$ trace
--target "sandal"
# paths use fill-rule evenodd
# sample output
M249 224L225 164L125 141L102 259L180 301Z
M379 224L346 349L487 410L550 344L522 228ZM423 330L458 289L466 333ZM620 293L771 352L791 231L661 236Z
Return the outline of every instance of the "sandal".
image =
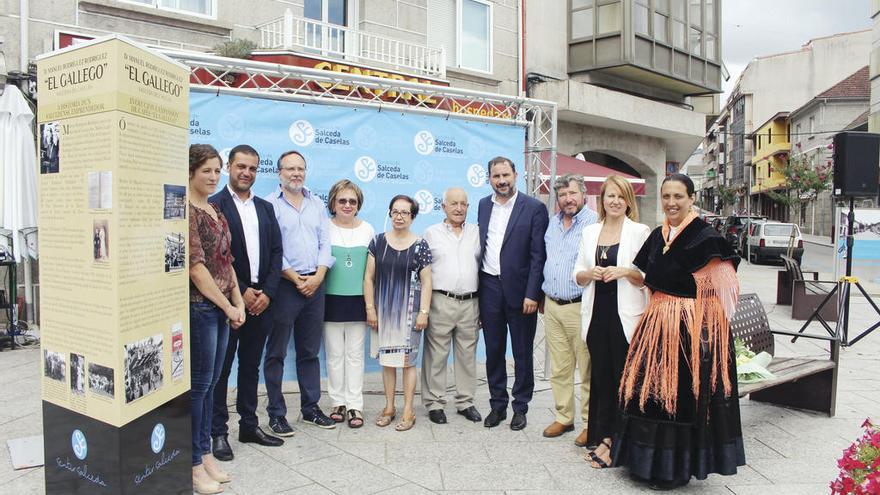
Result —
M329 417L332 420L336 423L340 423L344 421L346 412L346 406L340 405L332 408Z
M414 414L409 418L405 418L407 417L402 418L400 422L395 426L395 430L400 432L405 431L412 429L416 421L416 415Z
M596 469L603 469L612 467L602 459L596 454L594 449L594 451L588 451L585 455L585 459L595 464L590 466ZM610 444L603 439L600 445L604 445L607 449L607 452L610 460L611 454L611 448Z
M347 421L349 428L358 428L362 427L364 423L364 419L362 414L359 410L351 409L347 412L348 419Z
M384 409L381 414L376 418L375 424L380 427L385 427L389 425L395 419L396 415L396 411L392 410L391 414L385 414Z

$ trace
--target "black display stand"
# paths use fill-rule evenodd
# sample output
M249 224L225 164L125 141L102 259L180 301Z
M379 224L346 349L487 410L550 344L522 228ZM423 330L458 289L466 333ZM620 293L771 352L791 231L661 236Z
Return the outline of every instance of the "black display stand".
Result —
M121 427L116 427L44 401L43 406L43 420L46 492L72 494L192 494L192 480L190 395L188 391Z

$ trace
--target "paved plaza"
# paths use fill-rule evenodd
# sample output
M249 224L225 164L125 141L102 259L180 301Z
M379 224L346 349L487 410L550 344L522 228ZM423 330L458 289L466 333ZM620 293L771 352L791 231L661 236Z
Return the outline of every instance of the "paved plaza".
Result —
M355 430L342 425L333 430L322 430L289 416L297 434L278 449L237 443L237 418L233 408L230 437L236 460L224 464L235 480L225 488L228 494L416 494L427 493L508 494L647 493L647 486L631 481L625 469L592 470L582 458L583 450L573 445L576 432L552 439L542 438L542 429L554 420L552 395L547 381L538 380L525 431L513 432L505 424L492 430L470 423L447 406L448 425L431 424L423 407L417 407L418 421L413 430L404 433L374 426L372 421L383 406L381 375L373 373L366 376L365 427ZM868 415L880 419L880 382L875 375L880 371L880 330L850 348L842 349L836 416L832 418L819 414L743 400L741 404L747 463L734 477L710 476L706 481L694 481L676 492L708 494L828 494L828 483L837 475L836 461L843 450L860 435L860 424ZM38 349L0 353L0 385L4 395L0 408L0 436L3 440L41 434ZM801 323L790 320L790 307L774 305L777 267L743 264L739 272L743 293L756 292L764 303L773 329L798 330ZM0 449L0 494L43 493L43 468L12 471L7 448ZM827 344L803 339L792 345L787 338L776 338L776 355L827 357ZM856 298L852 305L852 334L878 320L866 302ZM482 369L476 405L484 416L489 411L485 374ZM296 406L299 401L294 383L289 383L288 403ZM265 426L265 391L261 389L261 423ZM536 352L536 367L543 367L543 345ZM865 284L871 293L880 294L878 286ZM321 407L329 410L325 396Z

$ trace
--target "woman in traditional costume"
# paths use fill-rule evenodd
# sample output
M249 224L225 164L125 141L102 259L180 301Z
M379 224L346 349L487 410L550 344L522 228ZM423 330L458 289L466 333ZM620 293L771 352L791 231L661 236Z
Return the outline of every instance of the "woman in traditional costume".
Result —
M670 489L687 484L691 478L704 479L711 473L733 475L745 462L737 388L734 345L728 324L735 311L739 290L736 269L740 259L720 234L699 218L693 210L694 186L690 178L681 173L666 176L661 188L661 201L666 217L662 226L653 231L633 262L645 274L644 283L652 292L647 308L632 338L619 390L624 413L620 430L614 440L612 454L614 465L627 466L634 478L648 481L653 489Z

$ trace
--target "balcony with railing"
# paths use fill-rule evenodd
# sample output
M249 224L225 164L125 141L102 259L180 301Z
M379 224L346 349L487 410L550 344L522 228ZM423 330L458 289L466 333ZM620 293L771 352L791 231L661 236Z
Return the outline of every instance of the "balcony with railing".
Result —
M446 79L446 63L444 47L435 48L391 38L373 33L358 30L353 28L295 16L288 8L284 16L256 26L261 36L260 49L289 50L311 55L327 57L414 74Z

